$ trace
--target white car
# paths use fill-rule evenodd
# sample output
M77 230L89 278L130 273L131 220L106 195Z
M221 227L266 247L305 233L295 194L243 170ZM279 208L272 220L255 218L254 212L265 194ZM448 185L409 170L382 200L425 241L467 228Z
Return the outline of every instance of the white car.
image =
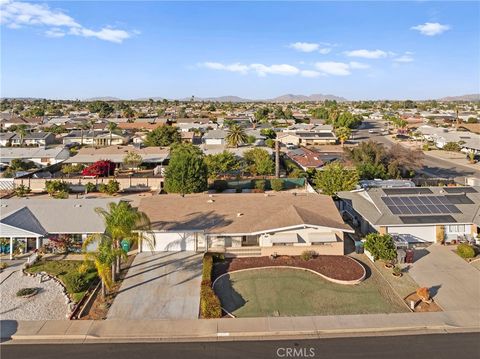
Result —
M297 147L295 144L291 143L287 143L286 146L287 149L296 149Z
M373 129L369 129L368 132L371 134L373 134L377 132Z

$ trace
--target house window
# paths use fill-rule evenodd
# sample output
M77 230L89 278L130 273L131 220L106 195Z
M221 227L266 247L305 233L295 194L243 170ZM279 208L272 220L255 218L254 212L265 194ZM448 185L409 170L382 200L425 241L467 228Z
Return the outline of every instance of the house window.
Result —
M461 224L463 225L449 225L448 228L448 232L453 233L465 233L465 225Z
M293 246L293 243L273 243L273 246Z

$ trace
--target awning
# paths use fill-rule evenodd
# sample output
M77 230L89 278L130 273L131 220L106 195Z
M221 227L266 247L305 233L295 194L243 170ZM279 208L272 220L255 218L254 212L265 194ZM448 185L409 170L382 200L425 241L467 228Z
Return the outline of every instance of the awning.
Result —
M271 243L275 244L294 243L298 243L298 234L293 232L281 232L283 233L278 233L271 235L270 236Z
M306 240L310 243L319 243L332 242L336 242L337 240L335 233L331 233L311 232L313 233L309 233Z

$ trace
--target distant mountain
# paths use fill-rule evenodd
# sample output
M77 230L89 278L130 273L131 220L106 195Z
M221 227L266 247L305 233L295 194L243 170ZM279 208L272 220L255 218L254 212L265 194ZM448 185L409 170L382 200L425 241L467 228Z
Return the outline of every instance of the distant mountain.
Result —
M287 94L280 96L276 97L266 101L273 102L302 102L311 101L313 102L329 100L335 100L338 102L343 102L348 101L346 98L333 95L313 94L308 96L302 95Z
M83 100L85 101L122 101L122 99L114 97L110 97L106 96L107 97L94 97Z
M218 97L205 97L207 98L195 97L194 100L196 101L225 102L241 103L242 102L251 102L255 100L253 100L247 99L236 96L222 96ZM191 100L191 98L190 98L186 98L181 100L186 101Z
M456 96L444 97L439 99L439 101L480 101L480 94L467 94L469 95Z

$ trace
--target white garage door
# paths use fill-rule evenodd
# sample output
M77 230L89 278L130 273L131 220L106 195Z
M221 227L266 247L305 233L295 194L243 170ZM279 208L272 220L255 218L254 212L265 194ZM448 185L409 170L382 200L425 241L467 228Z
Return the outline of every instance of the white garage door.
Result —
M419 239L424 241L435 242L436 234L435 230L435 226L406 226L400 227L394 226L396 227L388 227L388 233L393 234L408 234Z
M154 251L170 251L174 252L181 251L195 251L195 233L174 233L154 232L155 240ZM142 251L151 251L152 249L145 239L142 243Z

